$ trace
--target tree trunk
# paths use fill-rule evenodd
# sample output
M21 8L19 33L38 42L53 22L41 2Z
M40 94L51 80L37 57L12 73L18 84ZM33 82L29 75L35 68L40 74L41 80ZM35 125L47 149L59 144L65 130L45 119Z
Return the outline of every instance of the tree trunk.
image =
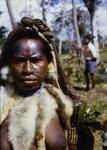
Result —
M11 4L10 0L6 0L6 4L8 11L8 12L10 19L13 30L14 29L16 25L14 16L13 15Z
M42 13L43 22L44 20L46 23L46 13L45 4L45 0L41 0Z
M59 51L59 54L62 54L62 42L63 41L59 40L59 49L58 47Z
M100 59L99 48L98 35L97 29L96 18L95 12L91 14L90 13L91 19L91 26L92 38L93 36L92 41L96 48L97 49L98 57L97 61L99 61L96 63L99 63Z
M72 0L73 10L74 26L76 35L77 43L78 44L77 47L77 53L80 52L80 53L82 52L78 50L82 47L82 46L80 37L78 25L77 18L77 13L74 0ZM80 80L80 78L81 74L80 76L81 68L81 62L76 65L78 65L77 70L77 79ZM78 62L80 60L79 56L78 58ZM81 54L78 55L81 56Z
M78 47L81 47L82 44L81 43L79 31L78 27L77 18L77 13L74 0L72 0L73 10L73 14L74 22L74 26L76 34L76 36Z
M97 27L96 20L96 16L94 15L92 22L93 33L94 39L93 40L94 44L96 47L99 53L99 47L98 36Z
M93 38L93 17L94 17L93 13L90 13L90 20L91 30L91 34ZM92 39L93 44L94 42L92 37Z

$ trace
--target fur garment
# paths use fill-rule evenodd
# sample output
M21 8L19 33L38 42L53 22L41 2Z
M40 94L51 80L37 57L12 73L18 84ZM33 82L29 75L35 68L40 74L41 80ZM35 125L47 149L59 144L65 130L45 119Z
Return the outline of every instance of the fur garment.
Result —
M72 103L67 100L66 99L65 95L60 90L55 87L51 85L47 85L38 92L35 95L24 98L22 97L16 96L15 103L13 107L10 112L9 119L9 140L12 144L14 150L29 150L30 146L36 136L38 150L46 150L45 145L45 131L47 126L53 117L54 117L56 110L62 110L58 112L65 114L62 116L66 123L66 119L69 120L72 114L73 109L72 107Z

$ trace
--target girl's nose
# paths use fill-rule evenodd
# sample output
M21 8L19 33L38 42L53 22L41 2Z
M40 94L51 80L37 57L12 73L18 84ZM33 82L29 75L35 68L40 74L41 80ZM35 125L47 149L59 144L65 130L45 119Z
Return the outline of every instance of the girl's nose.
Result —
M30 61L28 60L27 59L23 66L23 73L27 74L31 74L33 71L33 67Z

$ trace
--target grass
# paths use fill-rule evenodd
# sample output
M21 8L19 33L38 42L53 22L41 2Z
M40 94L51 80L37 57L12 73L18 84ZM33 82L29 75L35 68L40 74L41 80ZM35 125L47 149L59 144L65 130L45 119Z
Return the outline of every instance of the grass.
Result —
M102 63L103 62L106 62L107 64L107 49L104 51L103 50L100 54Z

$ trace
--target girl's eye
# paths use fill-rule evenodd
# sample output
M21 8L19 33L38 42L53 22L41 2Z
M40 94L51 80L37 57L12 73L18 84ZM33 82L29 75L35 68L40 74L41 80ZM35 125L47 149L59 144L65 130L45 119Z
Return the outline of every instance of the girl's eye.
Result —
M30 60L31 62L36 63L40 62L40 61L44 60L44 57L40 56L36 57L31 57Z
M34 63L37 63L42 60L38 58L31 58L31 60L30 61Z
M16 63L24 62L26 60L22 58L15 58L12 60Z

